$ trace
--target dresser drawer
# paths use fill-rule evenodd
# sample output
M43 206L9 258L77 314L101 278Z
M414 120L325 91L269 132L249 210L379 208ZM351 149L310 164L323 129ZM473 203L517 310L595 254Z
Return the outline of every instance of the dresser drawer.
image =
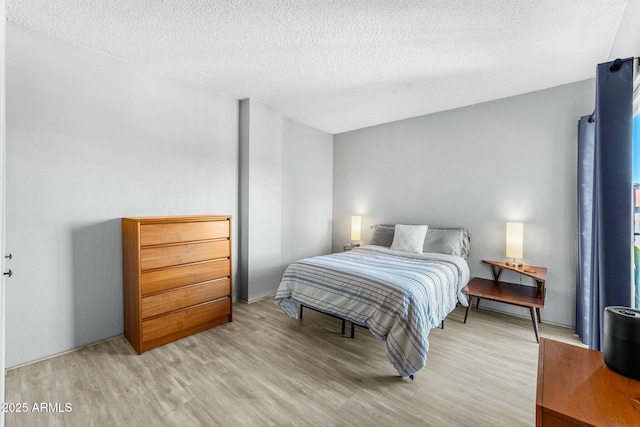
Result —
M142 322L142 339L143 343L193 327L230 314L231 306L231 298L224 298L219 300L214 301L183 310L147 320Z
M232 217L228 215L192 215L188 216L163 216L122 218L124 335L138 354L182 338L232 321L231 234Z
M142 298L141 307L143 320L144 319L191 306L225 297L230 297L230 279L220 279L215 281L207 282L157 294Z
M566 420L550 414L545 411L543 414L543 420L541 426L546 427L580 427L580 425L570 422Z
M226 238L230 237L229 221L209 221L207 222L194 222L174 223L152 224L142 224L140 227L140 246L157 245L171 243Z
M217 260L209 261L146 272L141 273L141 294L144 295L180 287L212 280L220 278L229 277L231 272L229 259L221 259Z
M149 247L141 249L141 255L140 267L142 271L158 268L221 258L226 258L230 256L229 240L183 244L159 247Z

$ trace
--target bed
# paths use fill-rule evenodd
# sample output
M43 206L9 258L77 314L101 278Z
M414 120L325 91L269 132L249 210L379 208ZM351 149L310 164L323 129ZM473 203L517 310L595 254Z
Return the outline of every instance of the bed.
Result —
M460 235L466 236L466 253L463 241L456 250L444 249L441 241L433 247L423 235L424 249L430 252L397 250L389 243L389 229L395 227L387 224L378 234L374 228L370 244L347 252L306 258L295 262L286 269L276 295L275 301L287 315L294 319L298 318L297 304L329 314L367 328L377 338L385 341L387 358L402 377L411 377L425 365L429 347L428 336L430 329L439 326L458 303L467 306L468 302L461 290L469 280L469 269L465 259L468 254L468 234L464 228ZM385 239L379 239L385 233Z

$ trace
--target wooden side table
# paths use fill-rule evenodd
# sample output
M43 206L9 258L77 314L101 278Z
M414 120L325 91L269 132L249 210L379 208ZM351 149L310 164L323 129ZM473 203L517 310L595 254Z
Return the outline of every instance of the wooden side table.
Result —
M526 266L514 267L503 262L484 260L482 262L491 266L494 280L474 278L462 289L463 293L469 295L470 299L465 314L464 323L466 323L472 304L473 297L477 297L477 303L482 298L519 306L529 308L536 339L539 343L539 333L538 324L540 320L540 309L545 307L545 286L547 271L545 267ZM510 270L534 279L536 283L535 287L499 281L500 274L505 269Z
M539 349L536 403L536 427L585 426L640 426L640 382L615 373L604 364L603 353L576 346L542 338Z

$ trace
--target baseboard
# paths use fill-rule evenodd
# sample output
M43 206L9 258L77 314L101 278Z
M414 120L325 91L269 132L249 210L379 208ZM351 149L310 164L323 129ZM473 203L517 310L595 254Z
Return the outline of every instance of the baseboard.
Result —
M16 369L20 368L44 361L89 347L98 344L110 341L117 338L123 337L123 333L119 335L115 336L94 342L85 345L47 356L38 359L20 364L5 369L5 374L10 371ZM251 304L270 297L274 297L276 295L274 294L267 296L250 301L243 300L238 298L231 301L234 303L238 303Z
M489 311L496 313L512 316L524 319L531 320L530 314L524 315L512 312L500 310L492 307L489 307L485 305L481 305L479 309ZM546 320L543 320L539 323L560 327L567 329L574 329L574 326L557 323ZM471 310L475 309L475 303L473 309Z
M257 298L249 301L244 299L238 299L235 301L233 302L241 302L245 304L252 304L263 300L269 298L275 298L275 294L276 293L272 294Z
M94 342L58 353L37 359L17 365L11 367L6 369L5 373L15 369L21 368L27 366L60 356L67 354L98 344L106 342L113 340L117 338L123 337L123 333L119 335L115 336Z

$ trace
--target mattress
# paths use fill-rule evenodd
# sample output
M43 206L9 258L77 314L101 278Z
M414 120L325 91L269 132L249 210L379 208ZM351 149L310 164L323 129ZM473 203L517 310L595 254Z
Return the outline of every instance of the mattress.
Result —
M297 261L286 268L274 301L292 318L298 319L297 303L339 317L368 328L375 337L385 341L387 355L391 363L401 376L411 376L425 366L429 347L428 334L431 329L440 325L457 304L468 305L467 298L461 291L469 279L469 269L465 260L459 256L431 253L418 254L391 250L385 247L369 245L346 252L308 258Z

